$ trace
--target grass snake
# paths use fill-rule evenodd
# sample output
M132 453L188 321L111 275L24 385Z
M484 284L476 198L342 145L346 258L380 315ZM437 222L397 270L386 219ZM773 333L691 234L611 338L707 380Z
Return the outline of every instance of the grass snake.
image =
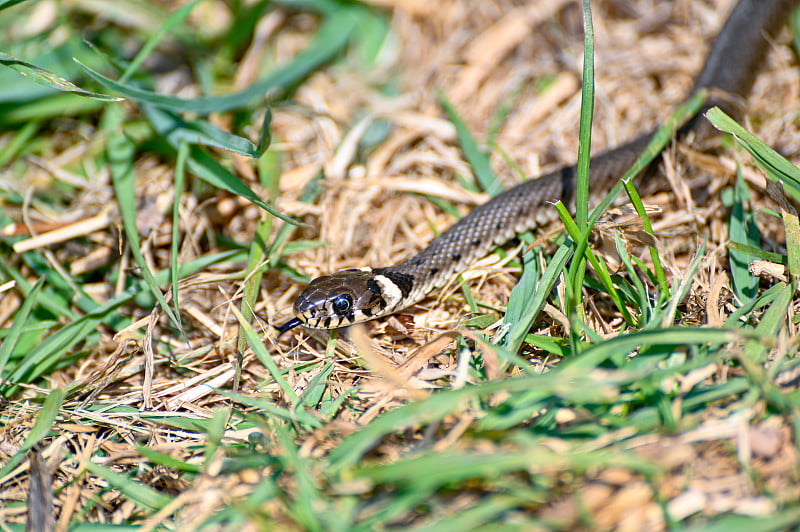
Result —
M282 334L299 325L319 329L332 329L387 315L416 303L496 248L522 232L539 228L555 221L559 217L551 204L559 200L568 205L574 203L576 166L568 166L539 178L526 181L498 195L478 207L435 239L416 255L390 267L350 269L314 279L294 302L294 319L277 328ZM691 94L700 89L712 89L710 98L699 113L680 129L676 136L680 138L692 131L698 139L706 136L712 131L701 113L715 104L734 116L740 115L738 106L730 103L742 99L749 93L755 73L769 44L768 34L776 30L789 19L794 0L740 0L715 40L703 68L696 79ZM655 131L650 131L621 146L592 157L590 161L590 200L596 203L613 184L636 160L648 144Z

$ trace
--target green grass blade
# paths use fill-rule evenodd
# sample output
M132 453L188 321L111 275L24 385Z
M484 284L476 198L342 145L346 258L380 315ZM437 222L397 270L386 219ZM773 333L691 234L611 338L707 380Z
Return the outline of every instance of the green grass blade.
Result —
M791 286L779 283L782 288L776 296L774 300L762 317L755 329L755 331L760 341L754 341L749 343L747 352L751 360L760 360L760 358L771 346L762 339L772 339L776 338L781 328L785 326L787 311L792 302L792 298L794 291Z
M673 290L661 321L660 327L669 327L674 323L679 305L684 301L692 287L693 281L695 276L699 270L706 248L706 243L702 242L700 247L696 252L684 275L681 279L677 287ZM653 323L654 327L657 324Z
M534 440L517 452L501 452L485 455L474 453L469 454L451 450L440 453L431 452L421 456L398 461L394 463L365 467L356 471L353 476L365 478L377 483L398 484L409 489L427 490L429 486L436 487L465 481L471 478L497 478L513 471L553 467L579 471L588 468L611 464L618 465L653 474L659 470L658 466L634 455L610 452L580 453L562 453L549 449L539 440Z
M575 188L575 212L579 232L588 233L590 228L587 223L590 154L591 146L591 134L594 106L594 34L591 15L591 5L589 0L583 0L582 5L584 32L583 74L581 97L581 110L579 126L579 141ZM573 352L577 353L580 344L579 325L585 322L582 303L582 289L586 272L586 256L582 253L577 253L568 268L565 286L565 308L563 309L571 324L569 334ZM572 240L580 242L574 235Z
M455 108L442 92L438 92L437 96L439 103L456 129L458 139L462 152L472 168L476 178L484 191L494 196L503 191L503 185L498 181L494 172L491 168L489 157L479 146L475 138L469 129L466 123L460 116Z
M288 507L304 530L313 531L320 531L325 530L320 519L325 515L324 509L326 505L324 496L317 487L314 476L306 460L302 457L294 439L283 423L278 422L272 424L277 439L282 448L282 462L292 473L292 480L296 487L296 495L288 501Z
M314 409L318 406L329 386L328 379L333 372L335 366L332 361L326 361L320 372L315 375L309 383L298 404L298 408L306 407Z
M771 532L781 530L796 530L800 523L800 508L793 506L788 506L767 516L727 515L723 515L702 524L683 529L686 532Z
M249 406L257 410L267 417L272 417L290 422L300 423L305 427L309 429L316 429L323 425L321 419L302 409L291 410L266 399L237 394L221 390L220 394L230 398L243 405Z
M114 134L109 135L108 152L113 184L123 222L123 226L129 243L131 252L149 289L161 306L175 327L180 330L182 326L179 317L168 304L141 251L141 243L136 222L137 207L136 202L136 178L133 168L134 145L132 141L117 127L110 124L121 121L121 110L116 108L109 108L107 115L109 128L116 130Z
M17 451L0 469L0 484L2 484L4 477L14 470L27 456L28 451L41 441L47 437L58 415L61 406L65 397L63 390L59 389L54 389L45 398L41 409L32 427Z
M189 464L182 460L173 457L169 455L144 446L135 446L136 450L146 459L153 464L180 471L196 474L202 472L199 466L193 464Z
M181 199L183 195L185 179L185 169L189 151L188 145L182 143L178 149L174 177L172 215L172 231L170 247L170 276L173 310L175 315L180 315L180 302L179 298L180 294L178 286L180 266L179 261L180 237L180 221Z
M597 258L596 254L587 245L577 248L582 251L597 274L599 279L603 284L609 296L628 324L633 325L635 321L628 310L617 288L615 287L606 263ZM576 223L572 218L563 203L557 202L556 208L568 234L576 242L581 242L587 238L588 231L581 232ZM574 294L580 294L581 286L576 286L572 288ZM565 312L572 310L565 308ZM622 187L622 182L618 183ZM575 278L573 282L578 282Z
M85 90L75 85L68 80L51 72L30 63L21 60L0 51L0 64L16 71L26 78L31 80L45 87L60 91L73 93L79 96L96 100L103 102L118 102L124 100L122 98L105 95Z
M141 64L165 37L169 35L171 31L186 19L197 4L204 0L193 0L180 7L167 17L163 25L148 38L144 45L127 67L121 77L119 82L123 83L133 75L138 69Z
M481 526L493 524L497 520L501 519L504 513L517 507L522 506L530 502L530 498L522 500L519 498L502 494L490 496L474 507L465 509L455 515L443 516L434 516L430 523L414 528L414 532L431 532L477 530ZM520 524L518 520L516 524ZM531 530L535 529L531 526Z
M738 251L743 255L748 255L754 258L784 265L784 266L788 264L788 260L787 256L777 253L739 243L740 242L730 242L728 245L729 249Z
M24 124L20 130L13 134L12 140L0 148L0 167L5 167L14 159L25 154L26 149L39 130L40 123L35 120Z
M208 472L209 468L216 457L222 445L222 438L229 421L231 412L230 408L219 408L214 411L207 426L206 433L206 439L204 447L204 460L202 470Z
M27 0L1 0L0 3L0 10L3 10L21 3L25 2Z
M299 222L281 213L262 199L236 175L222 165L212 156L197 146L190 146L190 156L187 162L189 168L192 172L212 186L245 198L280 219L292 225L299 225ZM170 118L171 115L164 111L154 107L146 106L145 111L150 118L151 122L177 151L182 141L181 134L172 135L174 123Z
M177 274L179 279L202 270L211 265L227 261L235 262L240 261L244 254L243 250L232 250L216 253L208 254L183 263L178 265L178 269ZM155 281L158 285L169 283L172 275L171 270L162 270L154 274Z
M772 303L777 296L783 289L783 283L779 283L762 292L757 298L746 302L738 309L730 315L726 321L726 326L733 327L739 325L739 321L744 317L750 315L751 313Z
M178 112L191 112L201 114L226 111L246 107L264 99L268 93L285 91L334 58L345 48L361 14L361 7L341 8L327 19L317 33L310 47L296 56L290 63L261 79L243 91L222 96L206 97L189 100L180 98L162 95L118 82L104 76L76 59L80 67L91 77L104 86L126 97L139 102Z
M303 225L298 221L281 213L272 206L263 200L253 191L242 182L238 177L216 161L211 155L194 146L190 148L191 156L188 161L188 166L193 173L211 185L243 197L255 204L276 217L291 225Z
M40 279L26 294L22 304L16 314L13 322L4 340L0 346L0 375L5 381L5 367L27 323L28 318L33 307L36 303L37 297L44 283L44 279Z
M126 475L117 472L87 459L83 464L86 470L90 473L106 480L111 487L118 490L128 498L131 502L144 509L153 510L159 510L171 502L171 498L163 494L141 482L133 479Z
M709 120L716 128L733 136L739 144L747 150L753 157L755 161L764 171L769 179L783 184L787 193L793 197L795 201L800 201L800 170L794 165L741 126L720 109L715 107L709 110L706 115Z
M248 252L243 293L240 309L244 319L250 323L260 294L265 266L272 264L280 251L284 242L283 235L288 235L293 226L285 225L276 236L271 247L267 243L273 231L273 217L261 217L257 224ZM282 168L282 162L280 153L273 151L264 155L259 161L259 180L267 190L271 201L278 197L280 192L279 185ZM237 353L243 353L247 342L243 329L240 328L237 339ZM237 371L235 383L239 383L239 366L237 363Z
M577 165L576 171L577 175L575 192L576 202L576 221L580 230L585 230L587 225L588 207L589 171L591 144L591 131L594 107L594 33L592 19L591 4L589 0L583 0L582 4L584 37L584 45L582 79L581 108L579 127L579 143ZM582 285L582 279L576 279L578 286ZM582 261L582 256L577 258Z
M245 138L226 132L204 120L185 121L176 114L166 110L154 108L147 114L154 128L161 134L165 136L174 148L182 143L211 146L221 148L248 157L257 158L263 155L263 151L259 151L259 146L255 145ZM260 138L268 138L268 134L261 132Z
M336 448L329 454L329 461L334 472L341 471L358 463L364 453L374 445L383 436L406 427L436 421L459 408L465 400L474 395L479 395L481 391L487 388L495 388L499 383L495 381L477 386L448 391L431 397L425 400L413 402L383 414L357 432L343 439Z
M646 232L652 236L654 240L657 238L654 231L647 211L632 181L627 181L625 184L625 189L632 204L642 222L643 227ZM668 296L668 285L666 275L656 246L648 246L655 274L658 284L658 289L663 298Z
M737 142L748 151L770 180L781 184L785 192L794 199L795 204L800 202L800 170L794 165L745 129L737 123L720 109L715 107L708 111L706 115L713 125L722 131L733 135ZM788 265L789 272L795 284L800 283L800 220L791 207L783 210L784 225L787 239Z
M83 98L71 93L61 93L54 96L35 101L25 105L6 105L0 106L0 124L7 125L25 124L32 121L79 116L99 111L105 106L107 102L102 102L95 99Z
M288 402L293 405L297 403L298 398L294 390L285 378L270 354L268 353L264 344L250 324L236 308L231 308L239 322L239 326L243 328L247 341L253 351L283 392Z
M747 249L760 250L761 244L761 239L754 212L745 210L745 203L749 197L749 190L741 172L741 167L737 165L737 179L733 194L733 202L728 224L729 238L734 245L729 245L729 262L733 289L740 301L748 301L757 295L759 279L750 273Z
M683 327L642 331L619 336L608 339L601 344L593 346L584 351L581 356L567 361L560 366L557 371L572 372L582 372L595 367L613 356L623 353L629 353L643 345L666 345L675 346L697 344L723 344L735 341L741 336L738 332L725 329L713 328L691 329Z
M86 315L67 325L49 336L35 347L10 373L7 378L10 383L0 386L0 392L7 397L12 396L18 389L17 383L31 383L59 365L64 365L69 362L63 357L78 344L87 341L87 337L97 333L98 326L118 309L122 305L130 301L132 294L124 294L100 307L95 311Z
M503 319L504 323L510 325L507 333L498 341L499 345L515 353L519 350L525 337L547 301L552 290L573 252L573 248L569 246L561 246L553 256L544 273L540 277L535 263L536 257L534 253L528 253L523 257L524 267L522 277L512 290L509 300L507 311Z
M787 256L787 268L792 279L794 286L797 287L800 283L800 220L796 212L792 209L783 211L784 231L785 229Z
M619 232L615 230L614 235L614 242L616 251L628 274L629 285L633 286L631 293L638 305L638 309L641 314L639 321L641 323L648 323L653 312L648 291L635 269L631 258Z

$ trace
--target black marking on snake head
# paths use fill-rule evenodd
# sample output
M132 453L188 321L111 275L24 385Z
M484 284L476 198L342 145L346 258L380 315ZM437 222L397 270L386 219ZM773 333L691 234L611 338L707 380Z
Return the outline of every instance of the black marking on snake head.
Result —
M453 261L455 261L457 262L461 260L461 254L459 253L454 253L451 257Z
M432 268L429 273L430 273L431 276L434 276L440 271L439 268Z
M410 293L413 287L414 280L414 276L410 274L405 274L403 273L384 270L379 271L375 269L375 272L386 277L394 283L400 290L404 298L407 297Z
M323 320L324 326L323 328L327 329L330 328L331 323L332 321L332 317L328 317Z
M367 288L373 294L368 303L369 306L377 305L380 311L384 310L387 306L387 301L382 296L382 289L378 283L373 279L367 280ZM372 310L368 307L366 307L361 310L366 315L372 315Z
M477 238L475 239L473 239L471 243L472 243L472 245L476 247L480 245L481 244L481 240Z
M381 297L382 290L380 286L374 279L367 280L367 288L374 294L370 302L373 302L375 298Z
M370 308L363 308L362 311L363 315L367 317L372 317L373 313L372 309Z
M495 229L499 230L503 228L504 227L504 223L502 222L500 222L496 224Z

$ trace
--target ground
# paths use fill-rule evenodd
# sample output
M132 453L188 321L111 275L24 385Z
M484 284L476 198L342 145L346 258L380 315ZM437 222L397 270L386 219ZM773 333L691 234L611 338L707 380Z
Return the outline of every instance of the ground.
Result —
M333 56L270 95L271 145L259 159L213 147L178 149L143 95L114 104L53 93L2 100L2 214L0 327L14 345L0 352L0 523L10 528L25 521L36 474L54 491L54 518L60 531L90 522L158 529L267 529L482 528L629 530L718 527L790 529L800 521L797 444L798 399L792 366L797 344L797 299L778 257L789 254L780 208L766 193L766 174L729 138L670 144L649 180L639 184L656 239L642 239L642 223L624 203L625 222L605 215L591 239L591 248L608 269L631 317L626 319L593 264L574 290L568 263L518 351L489 345L519 280L525 244L511 243L443 290L408 310L340 333L297 329L279 338L273 327L291 318L293 301L310 278L346 268L389 265L412 255L488 195L477 185L463 133L472 134L504 187L577 160L583 38L581 7L574 1L377 0L365 3L200 3L159 40L130 85L196 102L206 93L235 95L309 48L328 48L353 20L356 28ZM596 89L592 151L613 148L663 123L686 94L733 2L726 0L608 0L594 3ZM64 75L75 63L38 64L35 48L86 39L97 47L90 67L114 79L125 65L179 6L169 1L119 13L84 1L70 5L45 1L9 9L14 56ZM790 32L786 27L776 36L744 106L743 125L790 161L800 162L800 131L796 119L800 77ZM162 107L186 119L258 141L267 105L261 97L224 109ZM298 226L273 217L227 181L203 178L207 153ZM729 259L730 241L760 246L770 269L754 282ZM541 246L526 264L545 268L566 238L560 225L529 237ZM75 82L103 94L119 94L76 70ZM185 265L175 300L168 274L173 263ZM668 283L658 286L649 243L653 243ZM144 269L161 274L155 282L167 305L153 297Z

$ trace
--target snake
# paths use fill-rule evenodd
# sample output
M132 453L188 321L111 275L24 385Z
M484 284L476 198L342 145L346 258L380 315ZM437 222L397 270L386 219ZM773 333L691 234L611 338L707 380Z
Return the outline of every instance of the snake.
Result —
M560 201L573 207L577 170L574 164L522 183L495 196L487 202L478 206L432 241L416 255L388 267L348 269L313 279L294 301L294 318L277 328L280 336L298 325L313 329L333 329L389 315L417 303L498 247L524 232L539 229L556 221L559 217L553 204ZM693 131L695 142L714 133L702 114L715 105L736 118L743 106L734 104L744 100L751 88L757 69L770 43L768 35L778 30L788 19L795 0L739 0L713 42L703 67L695 79L690 96L705 88L710 95L697 113L676 132L675 137L680 140ZM590 159L590 203L599 203L606 192L640 156L657 130L653 129L616 148L600 153Z

